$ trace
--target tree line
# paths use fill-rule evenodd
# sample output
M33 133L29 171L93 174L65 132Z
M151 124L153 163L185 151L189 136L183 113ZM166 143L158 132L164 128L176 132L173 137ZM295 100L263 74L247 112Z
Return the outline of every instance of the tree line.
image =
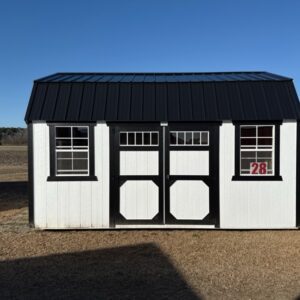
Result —
M11 127L0 127L0 145L23 145L27 144L27 129L18 127L19 128Z

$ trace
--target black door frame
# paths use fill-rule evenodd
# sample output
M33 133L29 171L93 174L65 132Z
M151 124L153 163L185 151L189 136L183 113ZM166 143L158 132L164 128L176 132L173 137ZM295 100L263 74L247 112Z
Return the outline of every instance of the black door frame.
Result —
M219 227L219 129L220 123L170 123L170 121L165 130L165 187L166 185L165 194L166 192L165 201L165 216L166 224L197 225L215 225L215 227ZM203 220L190 220L177 219L170 213L170 186L178 180L202 180L209 188L209 213ZM193 151L198 150L209 151L209 175L170 175L170 150L179 151L183 150L186 151ZM169 131L209 131L209 146L170 146L170 138Z
M159 123L109 123L110 137L110 227L115 227L115 225L162 225L166 224L191 225L214 225L217 229L219 226L219 128L221 123L175 123L169 122L167 126L163 126ZM177 180L203 180L209 187L209 195L210 213L202 220L178 220L170 214L170 186ZM159 187L159 213L151 220L128 220L120 214L120 188L126 180L151 180ZM200 175L172 176L169 175L169 156L170 150L209 150L209 176L204 176ZM150 151L159 151L159 176L138 175L136 176L128 175L120 175L120 160L119 151L135 151L139 150ZM202 130L209 131L209 146L200 146L186 147L170 146L169 139L169 130L182 130L187 131ZM135 146L125 147L119 145L119 131L159 131L159 147Z
M163 130L159 123L110 123L109 125L110 133L110 227L115 227L116 224L121 225L152 225L163 224L163 216L164 212L163 205L164 205L163 200L164 197L163 192ZM146 219L128 220L121 215L120 210L120 188L127 180L151 180L159 187L159 210L156 216L152 220ZM138 151L140 150L145 151L159 151L159 175L120 175L120 158L119 151ZM159 131L159 146L119 146L119 131Z

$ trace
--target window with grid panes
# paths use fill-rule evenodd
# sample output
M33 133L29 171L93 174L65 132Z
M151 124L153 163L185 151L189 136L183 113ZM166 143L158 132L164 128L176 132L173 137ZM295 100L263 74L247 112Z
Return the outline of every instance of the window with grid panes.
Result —
M89 175L89 126L55 126L55 171L57 176L68 176Z
M275 125L240 125L240 176L247 175L258 176L265 175L274 175L275 163Z
M207 131L171 131L170 134L170 145L173 146L208 146L209 144L209 132Z

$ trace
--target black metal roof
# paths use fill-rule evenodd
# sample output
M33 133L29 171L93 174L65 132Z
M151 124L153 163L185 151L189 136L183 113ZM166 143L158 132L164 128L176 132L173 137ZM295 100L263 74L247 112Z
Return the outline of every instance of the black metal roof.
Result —
M144 122L161 121L215 121L230 120L243 121L300 119L300 107L298 98L291 78L285 77L265 72L221 72L219 73L59 73L48 76L35 81L25 118L26 122L42 120L52 122L120 121L129 122L140 121Z

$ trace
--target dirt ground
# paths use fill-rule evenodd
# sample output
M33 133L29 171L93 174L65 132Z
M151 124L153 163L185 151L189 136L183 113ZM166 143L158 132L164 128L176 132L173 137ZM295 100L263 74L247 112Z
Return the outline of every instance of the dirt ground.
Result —
M27 227L27 190L26 177L20 175L26 167L26 148L7 152L0 148L0 174L10 166L18 175L9 174L6 182L0 183L0 299L149 299L300 299L300 230L280 231L243 231L171 230L161 231L157 230L75 231L39 231ZM10 156L12 163L8 163Z
M0 181L27 181L27 146L0 146Z

